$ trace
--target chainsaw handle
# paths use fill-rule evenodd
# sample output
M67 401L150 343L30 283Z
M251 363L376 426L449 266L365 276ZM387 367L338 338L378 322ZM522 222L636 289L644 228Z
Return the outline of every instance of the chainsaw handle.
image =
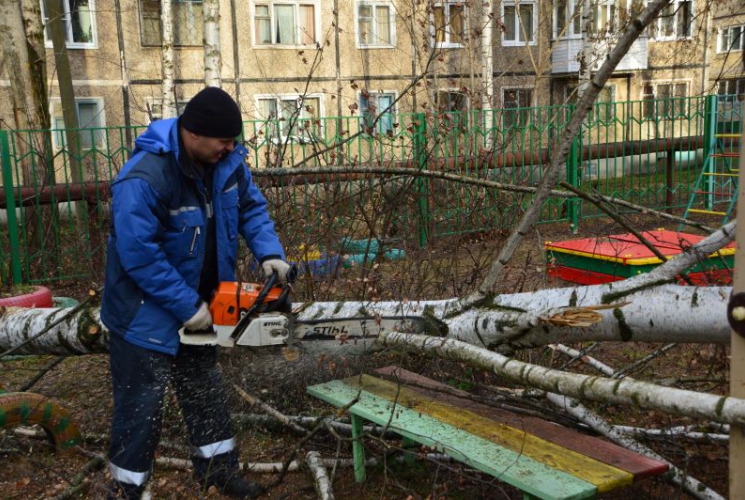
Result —
M271 275L268 278L261 291L258 295L253 305L246 314L247 317L251 313L253 313L256 309L260 308L270 291L274 286L278 279L278 275L277 271L273 271Z
M245 314L239 320L230 336L234 340L238 338L247 327L253 317L260 312L262 306L267 296L278 280L278 275L277 271L273 271L264 285L253 304ZM290 278L288 272L288 282L279 296L278 301L284 300L291 291L290 283L290 279L294 279L294 263L291 268L291 272L293 272L293 278Z
M297 268L295 264L296 263L292 263L287 273L285 278L286 282L280 294L276 300L275 303L281 304L285 301L292 290L292 286L297 276Z

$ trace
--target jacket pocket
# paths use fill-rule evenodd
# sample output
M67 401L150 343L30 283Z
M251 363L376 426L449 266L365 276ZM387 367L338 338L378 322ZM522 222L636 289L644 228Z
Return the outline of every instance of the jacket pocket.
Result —
M203 244L204 217L200 209L194 208L192 209L183 209L171 212L164 246L167 254L171 257L181 258L185 257L192 258L198 256Z

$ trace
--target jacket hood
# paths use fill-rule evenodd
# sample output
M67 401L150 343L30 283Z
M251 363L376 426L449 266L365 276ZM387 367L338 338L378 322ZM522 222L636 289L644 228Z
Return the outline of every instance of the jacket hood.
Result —
M170 152L175 152L178 158L178 119L176 118L158 120L150 124L145 132L138 137L135 142L135 149L133 155L140 151L145 151L160 155Z

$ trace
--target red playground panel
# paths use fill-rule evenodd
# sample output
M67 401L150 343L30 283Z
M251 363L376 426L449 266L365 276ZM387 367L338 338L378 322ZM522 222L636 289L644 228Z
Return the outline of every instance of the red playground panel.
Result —
M650 271L663 262L632 233L626 233L601 237L553 242L545 242L544 246L547 256L549 275L574 283L583 284L598 284L621 280ZM687 274L696 285L722 285L731 283L731 271L734 263L735 243L733 242L691 268ZM655 246L660 253L669 259L681 253L687 248L701 241L704 236L660 229L642 233L643 237Z

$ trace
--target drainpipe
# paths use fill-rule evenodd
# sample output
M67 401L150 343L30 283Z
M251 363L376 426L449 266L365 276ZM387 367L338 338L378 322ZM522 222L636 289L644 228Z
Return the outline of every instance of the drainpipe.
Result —
M702 60L701 90L701 94L705 93L708 80L708 39L709 31L711 28L711 20L710 13L708 7L705 13L704 26L705 24L704 34L704 38Z

